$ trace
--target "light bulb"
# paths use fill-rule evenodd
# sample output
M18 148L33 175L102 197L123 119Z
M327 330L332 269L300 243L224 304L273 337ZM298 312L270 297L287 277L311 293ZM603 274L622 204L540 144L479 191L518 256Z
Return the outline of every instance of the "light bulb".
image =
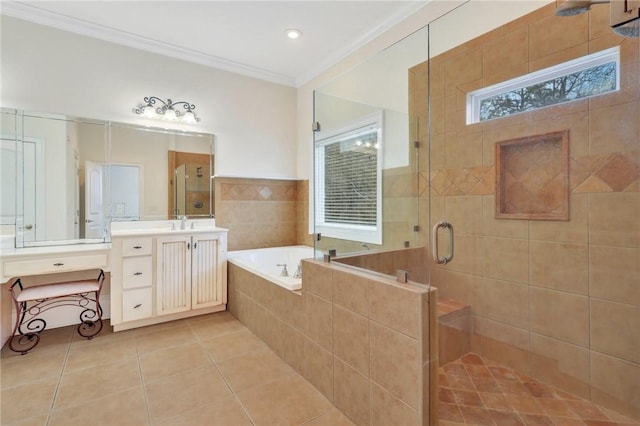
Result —
M362 142L359 138L358 141L357 139L355 143L356 145L357 146L361 146L362 144Z
M143 117L148 118L153 118L156 116L156 112L154 108L152 106L148 105L143 107L143 114L142 112Z
M182 121L183 121L190 124L195 124L197 121L195 116L192 111L187 111L182 117Z
M167 108L164 113L164 117L169 120L176 120L177 118L176 111L171 108Z
M301 37L302 33L300 30L294 29L287 29L285 32L288 38L292 39L296 39L300 37Z

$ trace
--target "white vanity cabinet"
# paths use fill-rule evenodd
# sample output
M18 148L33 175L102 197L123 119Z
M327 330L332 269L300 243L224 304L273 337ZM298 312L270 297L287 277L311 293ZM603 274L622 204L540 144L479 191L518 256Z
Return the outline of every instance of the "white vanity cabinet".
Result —
M227 230L220 228L189 230L129 230L112 232L111 281L111 325L118 331L198 315L225 310L227 299L226 282L227 264Z
M129 238L124 238L121 243L122 247L121 270L122 298L122 320L126 322L151 317L153 312L152 294L153 276L152 241L152 237L133 237Z
M225 303L224 298L224 288L226 284L222 268L218 266L221 262L221 256L225 251L225 234L219 233L172 236L160 237L156 239L156 244L159 262L157 264L157 292L156 303L158 315L169 314L194 309L210 307Z

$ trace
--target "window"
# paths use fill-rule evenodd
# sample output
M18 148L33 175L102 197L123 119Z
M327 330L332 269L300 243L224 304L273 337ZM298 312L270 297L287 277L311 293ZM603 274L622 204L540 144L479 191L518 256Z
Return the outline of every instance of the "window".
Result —
M548 106L614 91L619 89L619 48L616 47L570 61L501 83L472 92L467 95L467 124L475 123L541 108Z
M315 141L315 183L316 231L327 237L382 244L382 223L381 188L383 116L382 111L361 118L344 127L319 134L324 138Z

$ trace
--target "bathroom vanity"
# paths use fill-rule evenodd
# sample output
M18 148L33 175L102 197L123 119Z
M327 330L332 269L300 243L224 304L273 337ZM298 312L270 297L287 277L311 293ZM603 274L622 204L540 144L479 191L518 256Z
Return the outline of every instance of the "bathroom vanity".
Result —
M167 220L162 221L116 222L112 223L111 278L111 325L118 331L182 318L225 310L227 301L226 279L227 269L227 230L216 227L213 219L181 221Z
M101 244L82 244L24 248L18 249L5 245L1 247L0 262L0 289L2 293L0 297L0 343L4 344L10 336L13 322L16 318L12 313L13 307L9 295L9 284L13 278L35 277L42 280L49 276L59 276L63 274L70 274L80 271L101 269L108 273L110 266L111 244L105 243ZM56 320L50 323L55 324Z
M106 300L102 300L103 307L109 303L111 323L115 331L123 330L209 313L226 310L227 296L227 229L216 227L214 219L190 219L185 221L174 220L113 222L111 228L111 243L95 244L82 244L20 248L3 247L0 257L0 281L3 293L2 298L0 338L3 344L9 338L12 321L12 307L4 284L18 277L35 277L44 283L51 275L70 274L88 270L101 269L110 273L110 289Z

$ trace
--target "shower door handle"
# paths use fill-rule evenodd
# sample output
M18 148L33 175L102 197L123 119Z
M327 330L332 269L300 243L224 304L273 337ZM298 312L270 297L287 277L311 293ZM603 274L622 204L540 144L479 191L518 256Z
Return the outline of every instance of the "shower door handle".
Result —
M448 223L446 220L442 220L434 225L432 233L432 248L433 258L436 264L445 264L450 263L454 256L454 233L452 224ZM438 251L438 232L440 228L446 228L449 232L449 249L450 251L448 255L444 257L440 257Z

